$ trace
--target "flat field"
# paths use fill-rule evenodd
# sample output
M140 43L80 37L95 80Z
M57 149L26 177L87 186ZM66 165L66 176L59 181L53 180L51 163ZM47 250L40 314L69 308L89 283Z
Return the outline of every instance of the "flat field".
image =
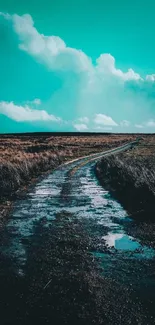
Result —
M76 134L78 135L70 134L60 134L62 135L47 134L41 133L43 134L35 134L3 135L0 136L0 192L1 212L1 216L3 216L9 208L12 200L14 200L18 190L22 188L23 189L43 173L50 171L58 166L63 162L94 153L106 150L120 145L128 141L135 139L135 135L114 135Z

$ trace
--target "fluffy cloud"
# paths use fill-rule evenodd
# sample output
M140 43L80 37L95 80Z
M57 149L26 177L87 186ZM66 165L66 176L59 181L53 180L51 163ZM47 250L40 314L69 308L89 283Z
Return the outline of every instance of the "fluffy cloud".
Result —
M155 120L152 119L150 120L146 123L146 126L151 127L155 127Z
M153 75L147 75L146 78L147 81L154 82L155 80L155 74L151 74Z
M41 105L42 102L41 101L39 98L35 98L34 100L28 101L25 102L26 105L34 106L38 106Z
M40 105L41 104L41 100L37 98L33 100L33 103L36 105Z
M10 20L11 19L11 15L7 13L0 12L0 16L4 17L6 20Z
M144 123L138 119L141 115L146 122L150 117L150 112L152 112L155 105L155 74L149 75L143 78L139 74L130 68L125 72L115 66L115 59L111 54L107 53L101 54L94 64L90 58L82 51L74 48L68 47L64 41L59 36L47 36L38 32L34 25L34 22L31 16L27 14L20 16L16 14L12 15L0 13L1 15L11 23L14 31L18 37L19 41L19 49L27 53L33 57L39 62L47 66L51 71L55 71L62 80L62 87L56 93L52 94L46 107L56 110L60 115L64 106L73 116L73 120L76 121L74 127L82 130L87 129L88 120L87 116L78 120L78 116L82 116L84 111L89 118L93 117L96 112L102 112L95 115L95 124L109 127L114 126L127 127L134 117L134 123L138 120L140 125ZM34 110L31 113L32 107L29 103L26 107L19 106L21 112L21 107L26 111L31 110L25 113L25 117L32 115L42 116L41 120L52 118L58 119L43 110ZM41 103L35 99L34 105L40 105Z
M77 120L82 123L87 123L85 124L89 123L89 118L87 117L82 117Z
M17 105L12 102L7 102L3 101L1 102L0 103L0 114L6 115L8 117L18 122L27 121L45 121L60 122L60 118L55 117L55 116L50 114L50 116L45 110L41 110L33 109L30 107L26 105L26 106Z
M117 126L117 123L109 116L102 114L96 114L94 121L97 125L98 124L108 126Z
M93 128L95 130L99 132L110 131L112 131L112 127L111 127L97 126Z
M135 124L135 127L140 129L144 127L142 124Z
M118 70L115 66L115 58L110 54L101 54L99 58L97 60L97 67L98 71L102 73L102 74L111 75L115 76L116 77L120 78L125 81L134 80L142 80L142 79L138 73L136 73L131 69L130 69L126 72L125 73L119 69Z
M40 61L44 63L53 70L60 70L64 71L69 70L77 72L87 70L91 68L91 60L86 56L84 52L73 48L67 47L64 41L60 37L56 36L47 36L40 34L34 26L34 22L32 18L29 14L25 14L21 16L14 14L15 15L3 14L4 18L11 20L13 25L14 30L18 36L20 41L19 48L35 57Z
M56 36L45 36L44 34L40 34L34 26L34 22L32 18L29 14L25 14L21 16L17 15L18 14L10 15L7 13L0 13L4 18L12 21L14 31L15 31L18 36L20 41L19 48L24 51L25 51L34 56L54 70L60 70L64 71L69 70L76 72L88 71L90 77L94 76L94 73L106 75L111 75L120 78L125 81L132 80L142 80L139 74L134 72L131 68L126 72L116 68L115 65L115 59L112 55L108 54L101 54L99 58L96 61L96 66L94 67L91 60L83 51L72 48L67 46L64 41L60 37Z
M149 119L149 120L140 124L135 124L136 129L137 128L141 128L145 129L148 128L146 129L150 128L153 128L154 130L155 126L155 120L153 119Z
M120 123L121 126L124 127L129 127L130 126L130 122L127 120L122 120Z
M80 132L88 130L88 128L86 124L74 124L74 128Z

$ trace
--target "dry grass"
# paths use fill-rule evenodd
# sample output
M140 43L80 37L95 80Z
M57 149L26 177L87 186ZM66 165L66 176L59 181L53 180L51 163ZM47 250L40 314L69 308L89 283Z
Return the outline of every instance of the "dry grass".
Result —
M0 195L1 199L11 195L22 185L26 184L31 179L46 171L55 167L66 160L69 160L75 157L78 157L97 152L116 146L128 140L129 136L122 136L118 135L110 136L49 136L45 135L39 136L30 136L26 135L21 136L15 135L17 136L1 136L0 141Z
M143 220L143 217L145 221L151 220L155 221L154 213L155 205L155 135L149 135L147 136L143 136L138 146L131 150L127 152L114 156L104 159L98 164L97 169L97 173L104 187L107 187L113 194L124 206L131 215Z
M15 163L24 159L32 159L46 153L47 156L52 153L56 154L62 151L68 154L79 156L100 151L106 148L110 148L124 142L132 140L135 136L125 135L113 135L79 136L49 136L45 135L39 136L19 136L0 136L0 162L7 161Z

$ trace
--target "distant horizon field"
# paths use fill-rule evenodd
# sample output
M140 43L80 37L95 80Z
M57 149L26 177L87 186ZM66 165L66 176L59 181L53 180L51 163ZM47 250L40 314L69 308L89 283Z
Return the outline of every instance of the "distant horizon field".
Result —
M151 136L155 135L155 131L154 133L137 133L125 132L127 133L121 132L123 133L117 132L69 132L65 131L59 132L53 131L51 132L29 132L5 133L0 133L0 137L11 136L22 136L37 135L35 136L42 135L48 135L65 136L70 135L75 136L79 135L80 136L99 136L120 135L126 135L130 136L134 135L141 136Z

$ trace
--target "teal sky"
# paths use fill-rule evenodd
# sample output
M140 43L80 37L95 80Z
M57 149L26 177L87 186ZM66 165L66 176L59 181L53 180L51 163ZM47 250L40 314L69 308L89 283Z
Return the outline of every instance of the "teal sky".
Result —
M43 0L24 1L18 0L1 0L0 7L0 35L1 39L0 64L0 132L53 131L59 130L66 131L73 131L77 130L86 131L139 132L154 132L155 128L155 21L154 17L155 7L155 0L113 0L109 1L97 0ZM53 41L50 36L60 37ZM66 47L62 46L62 41L66 43ZM59 47L61 38L61 49ZM26 14L30 16L22 16Z

